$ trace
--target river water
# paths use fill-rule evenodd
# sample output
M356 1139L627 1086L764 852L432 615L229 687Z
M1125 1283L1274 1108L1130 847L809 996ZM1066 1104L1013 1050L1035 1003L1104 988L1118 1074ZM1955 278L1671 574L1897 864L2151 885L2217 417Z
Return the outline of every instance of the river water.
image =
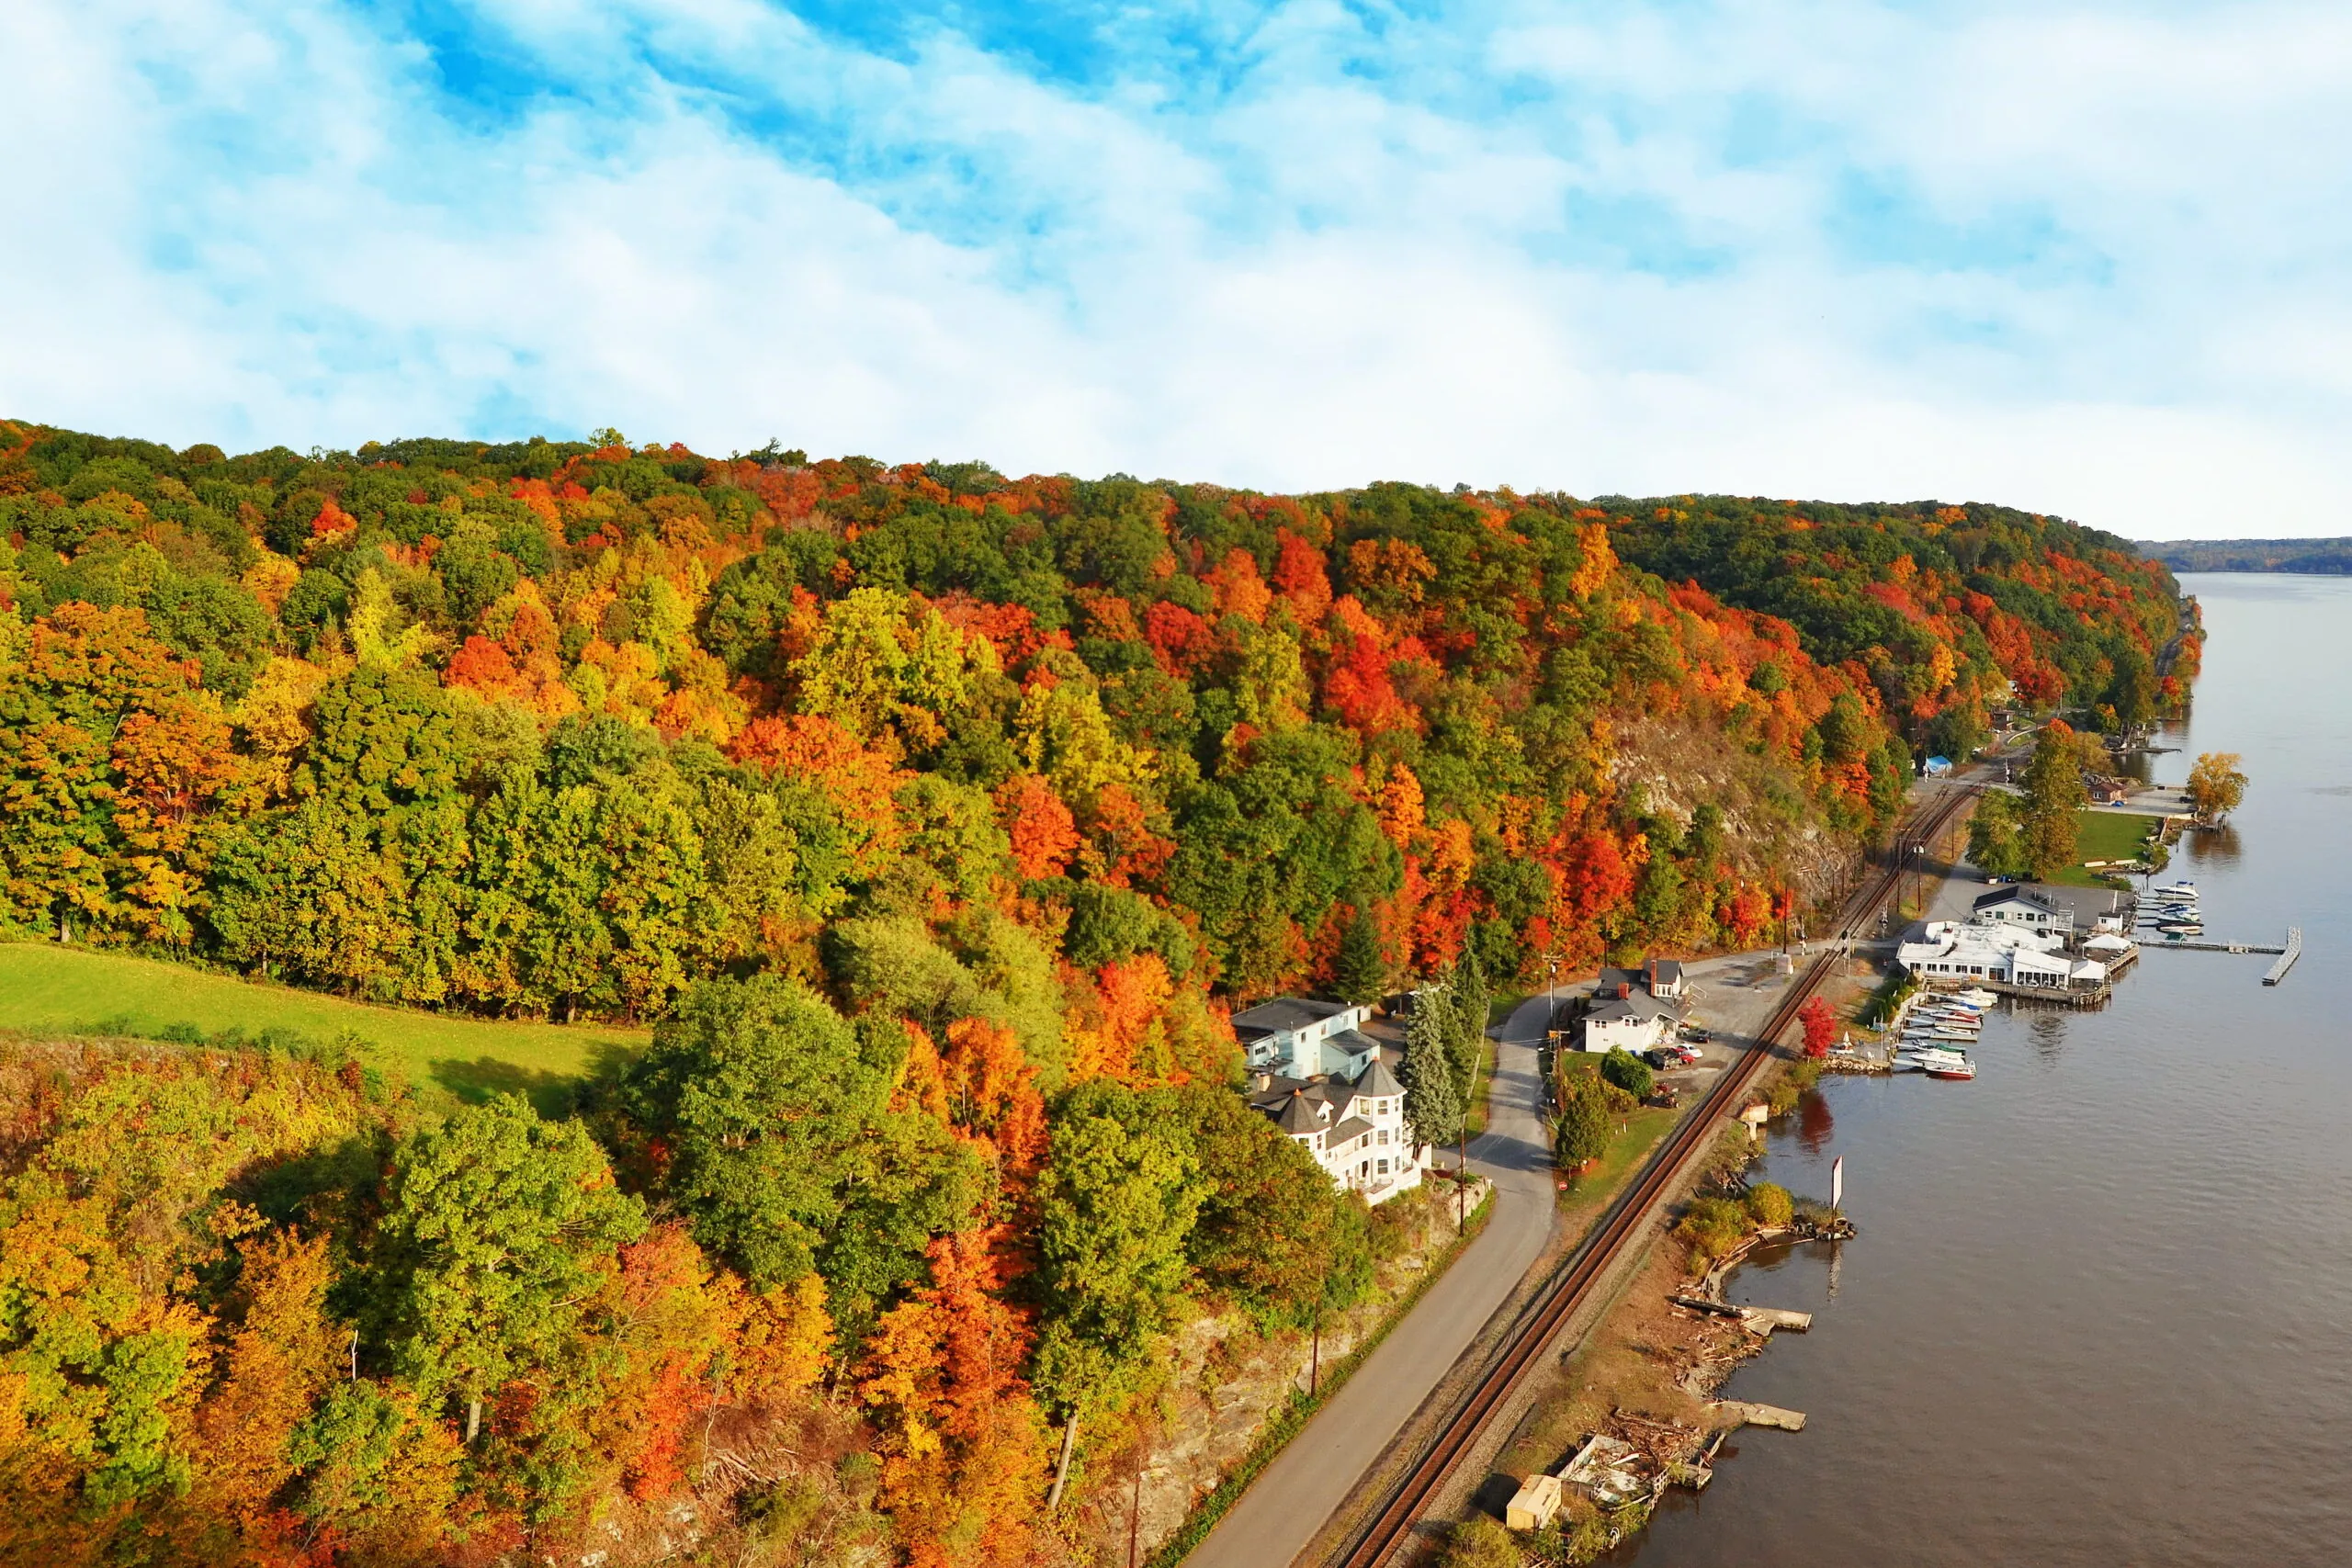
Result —
M2199 750L2239 751L2253 783L2230 831L2185 839L2168 871L2199 883L2209 940L2279 942L2289 923L2303 927L2306 955L2278 988L2259 984L2270 957L2149 952L2100 1012L2005 1012L1985 1024L1975 1081L1834 1078L1772 1137L1761 1176L1826 1199L1831 1158L1842 1155L1857 1241L1802 1248L1736 1274L1733 1299L1815 1312L1811 1335L1779 1337L1724 1393L1808 1412L1803 1434L1744 1431L1705 1495L1672 1492L1649 1532L1613 1559L1651 1568L1880 1568L1898 1564L2035 1564L2038 1568L2342 1563L2352 1560L2352 581L2199 573L2182 581L2203 603L2210 639L2191 718L2161 739L2182 750L2152 759L2155 779L2177 783Z

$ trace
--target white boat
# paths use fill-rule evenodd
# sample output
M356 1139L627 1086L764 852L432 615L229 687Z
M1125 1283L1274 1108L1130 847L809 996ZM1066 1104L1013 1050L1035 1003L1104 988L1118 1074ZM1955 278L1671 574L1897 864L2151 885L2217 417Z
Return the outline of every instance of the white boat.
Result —
M1952 1000L1982 1009L1989 1009L1998 1001L1996 994L1979 988L1972 987L1952 993Z
M2194 882L2186 881L2151 889L2151 896L2156 897L2176 897L2193 901L2199 894Z
M1972 1021L1963 1021L1928 1016L1916 1019L1905 1026L1911 1030L1928 1030L1966 1034L1972 1036L1981 1032L1981 1025Z
M1976 1043L1977 1036L1959 1032L1924 1032L1904 1035L1902 1043L1904 1048L1912 1050L1959 1046Z
M1950 1080L1968 1080L1977 1075L1975 1066L1962 1050L1936 1048L1918 1051L1913 1057L1914 1064L1929 1077Z
M1921 1009L1915 1011L1913 1018L1949 1022L1965 1028L1982 1028L1982 1015L1957 1010Z

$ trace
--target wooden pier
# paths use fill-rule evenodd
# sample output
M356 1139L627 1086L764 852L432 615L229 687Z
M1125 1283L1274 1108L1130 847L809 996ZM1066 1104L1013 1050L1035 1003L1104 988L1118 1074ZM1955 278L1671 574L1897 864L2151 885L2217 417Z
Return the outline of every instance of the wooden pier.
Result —
M2265 975L2263 982L2267 987L2278 985L2300 957L2301 950L2301 932L2300 928L2290 927L2287 942L2278 959Z

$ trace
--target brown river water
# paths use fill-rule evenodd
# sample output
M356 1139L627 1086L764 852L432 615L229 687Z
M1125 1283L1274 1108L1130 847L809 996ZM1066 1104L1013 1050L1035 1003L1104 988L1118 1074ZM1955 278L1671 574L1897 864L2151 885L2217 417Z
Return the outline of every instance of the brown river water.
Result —
M1894 1565L2278 1565L2352 1563L2352 581L2198 573L2182 581L2203 603L2210 639L2190 720L2160 739L2182 750L2149 759L2154 779L2177 783L2199 750L2240 751L2253 784L2229 831L2187 838L2161 881L2198 883L2208 940L2279 942L2290 923L2304 928L2305 956L2278 988L2260 985L2269 956L2149 952L2099 1012L2007 1011L1986 1021L1974 1081L1833 1078L1773 1135L1761 1176L1826 1199L1831 1158L1843 1155L1856 1241L1801 1248L1739 1271L1733 1299L1815 1313L1811 1335L1781 1337L1727 1383L1724 1394L1805 1410L1804 1432L1744 1431L1704 1495L1670 1491L1651 1529L1611 1559L1656 1568L1890 1568Z

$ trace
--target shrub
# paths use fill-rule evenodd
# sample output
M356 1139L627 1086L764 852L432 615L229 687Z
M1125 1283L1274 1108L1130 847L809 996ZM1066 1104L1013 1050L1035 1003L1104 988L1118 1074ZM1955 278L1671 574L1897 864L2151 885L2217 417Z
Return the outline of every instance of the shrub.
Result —
M1611 1049L1600 1063L1600 1073L1605 1080L1633 1097L1637 1102L1651 1092L1655 1080L1653 1070L1636 1056L1620 1047Z
M1746 1238L1751 1227L1747 1212L1740 1204L1727 1198L1704 1196L1693 1200L1677 1231L1687 1239L1701 1260L1709 1260L1725 1254Z
M1758 1225L1774 1228L1785 1227L1793 1216L1794 1207L1792 1197L1785 1188L1775 1183L1764 1182L1752 1187L1747 1197L1747 1213Z
M1488 1517L1480 1514L1453 1529L1442 1562L1445 1568L1520 1568L1523 1559L1518 1542L1507 1527Z

